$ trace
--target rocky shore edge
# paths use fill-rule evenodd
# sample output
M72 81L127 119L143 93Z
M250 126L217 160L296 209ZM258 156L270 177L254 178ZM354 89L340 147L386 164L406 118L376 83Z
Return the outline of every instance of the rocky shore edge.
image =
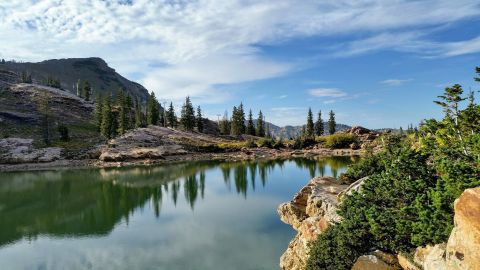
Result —
M447 242L433 246L418 247L413 255L397 254L389 254L380 250L376 250L359 257L351 270L458 270L462 269L475 270L480 270L480 187L465 190L455 202L455 215L454 219L455 225ZM281 204L277 210L281 220L285 223L291 225L297 232L296 236L290 242L287 249L280 259L280 269L285 270L297 270L304 269L308 259L309 245L333 223L341 221L341 217L336 213L343 196L350 194L355 190L361 192L362 185L369 177L360 179L349 186L340 184L335 178L327 177L317 177L312 179L293 197L292 201Z

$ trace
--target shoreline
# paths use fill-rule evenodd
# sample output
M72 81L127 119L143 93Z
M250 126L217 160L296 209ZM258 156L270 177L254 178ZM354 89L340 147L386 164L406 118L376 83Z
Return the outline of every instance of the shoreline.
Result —
M134 166L145 166L171 164L179 162L196 161L237 161L260 160L286 159L291 158L306 158L336 156L358 156L362 155L364 151L360 150L344 149L325 149L327 148L304 150L280 150L265 148L251 148L238 151L218 153L200 153L194 152L190 153L165 156L159 159L136 159L121 161L114 161L110 162L97 159L86 159L74 160L62 159L44 163L29 163L7 164L0 164L0 173L11 172L61 170L99 168L110 168Z

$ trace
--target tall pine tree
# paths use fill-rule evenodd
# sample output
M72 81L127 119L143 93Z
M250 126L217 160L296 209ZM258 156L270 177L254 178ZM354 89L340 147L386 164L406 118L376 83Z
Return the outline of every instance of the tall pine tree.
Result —
M262 111L260 110L257 121L257 126L256 135L260 137L265 137L264 117Z
M87 81L85 81L83 87L83 96L86 101L89 101L91 97L92 91L92 89L89 82Z
M118 128L117 130L118 134L123 135L126 131L128 129L127 125L126 98L124 91L122 89L118 92L117 99L118 114L117 123Z
M249 135L255 136L255 127L253 121L252 111L250 110L249 112L247 125L246 132Z
M333 111L331 110L329 114L328 126L329 128L329 134L334 134L336 131L336 126L335 115Z
M195 116L194 109L189 97L187 96L184 104L181 111L181 117L180 121L183 127L186 131L191 131L194 129L195 125Z
M103 115L103 99L102 95L98 95L97 99L96 99L95 118L96 125L97 127L97 131L99 131L100 132Z
M219 124L219 130L222 135L226 135L230 134L230 128L231 130L230 123L228 116L228 112L226 110L222 119L218 124Z
M307 117L307 121L306 125L305 134L306 137L313 137L314 133L314 129L313 116L311 109L312 108L309 108Z
M203 132L204 126L203 119L200 106L198 106L197 109L196 124L198 132Z
M147 103L147 124L150 125L156 125L158 124L159 116L159 105L158 101L155 96L154 92L152 91L148 98Z
M111 95L107 95L109 96L106 96L103 102L102 113L102 120L101 124L100 131L103 137L110 139L111 137L111 130L113 119L112 120L111 104L112 100Z
M174 107L172 102L171 102L168 110L166 114L167 119L169 128L170 127L173 128L177 127L177 119L175 113Z
M322 118L321 111L319 111L317 120L315 124L315 135L318 136L322 136L324 132L324 124Z

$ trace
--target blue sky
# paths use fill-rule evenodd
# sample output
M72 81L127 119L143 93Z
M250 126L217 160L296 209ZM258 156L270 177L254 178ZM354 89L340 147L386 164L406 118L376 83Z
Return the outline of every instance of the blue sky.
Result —
M308 109L336 112L338 121L350 125L361 125L372 128L407 126L429 117L440 117L441 111L432 102L447 84L460 83L466 88L479 89L480 85L473 83L474 67L480 65L480 2L471 0L378 1L374 0L329 0L305 1L283 0L168 0L160 1L138 0L127 1L113 0L16 0L0 2L0 58L34 61L55 58L98 56L103 58L120 73L143 84L163 101L172 101L180 107L185 95L190 95L194 103L202 106L206 115L213 119L241 101L256 114L261 108L268 120L278 125L294 125L303 124Z

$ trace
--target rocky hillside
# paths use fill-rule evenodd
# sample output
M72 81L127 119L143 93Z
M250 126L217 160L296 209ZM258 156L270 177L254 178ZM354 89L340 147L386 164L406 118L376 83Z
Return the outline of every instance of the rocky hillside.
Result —
M26 148L36 147L43 147L43 138L45 130L45 112L42 107L46 99L48 102L48 132L54 146L64 146L74 151L87 149L91 146L99 142L100 138L95 126L93 119L94 104L90 102L87 102L73 94L68 92L53 88L34 84L16 84L6 87L0 88L0 138L17 138L32 139L33 145ZM66 126L69 130L70 141L66 142L60 142L58 128L61 125Z
M87 80L91 85L95 94L98 93L106 94L111 92L115 93L118 89L123 88L131 95L139 98L140 100L145 101L149 92L141 85L125 78L119 74L102 59L93 57L91 58L79 58L57 59L48 60L36 63L24 62L26 63L10 62L4 64L0 64L0 72L8 71L12 71L18 74L26 72L32 75L32 80L38 84L45 84L49 75L59 80L63 89L71 93L76 93L76 86L79 80Z

